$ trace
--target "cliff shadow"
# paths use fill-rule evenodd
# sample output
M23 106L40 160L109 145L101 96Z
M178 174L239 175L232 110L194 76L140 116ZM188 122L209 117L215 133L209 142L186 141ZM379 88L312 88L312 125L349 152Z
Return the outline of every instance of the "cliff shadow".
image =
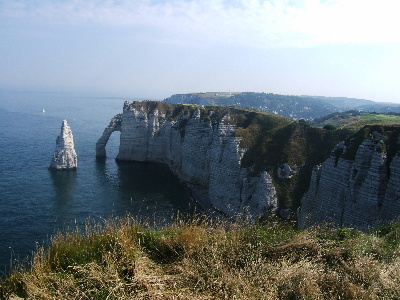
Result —
M126 197L131 197L132 194L137 195L143 195L146 199L144 205L154 206L156 210L169 207L170 209L186 213L194 211L194 203L189 194L189 191L185 185L181 183L178 177L174 175L168 166L162 163L146 162L120 161L118 159L116 162L118 169L117 177L118 181L118 187L121 193Z

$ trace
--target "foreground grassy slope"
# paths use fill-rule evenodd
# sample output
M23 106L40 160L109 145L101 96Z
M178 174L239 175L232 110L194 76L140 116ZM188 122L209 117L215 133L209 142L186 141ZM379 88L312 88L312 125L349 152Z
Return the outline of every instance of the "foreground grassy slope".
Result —
M74 232L56 236L51 246L47 249L39 248L35 254L30 268L18 271L0 283L0 299L7 299L144 299L400 299L400 224L392 224L366 235L358 231L331 227L329 222L305 231L296 230L292 223L279 223L272 220L262 224L251 224L246 222L228 223L197 219L189 221L178 220L172 225L154 228L128 217L120 220L109 221L103 226L89 225L84 233Z

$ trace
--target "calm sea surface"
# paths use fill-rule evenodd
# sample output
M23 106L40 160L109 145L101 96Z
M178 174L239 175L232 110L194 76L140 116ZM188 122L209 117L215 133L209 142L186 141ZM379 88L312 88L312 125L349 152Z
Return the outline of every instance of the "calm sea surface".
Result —
M100 221L111 216L123 216L128 213L158 219L169 218L178 211L187 213L190 209L190 200L187 192L165 165L115 161L119 144L119 132L114 132L107 146L107 159L99 161L95 159L95 144L113 116L122 112L123 101L128 99L92 97L69 94L12 92L0 92L0 275L8 272L10 265L15 259L22 260L35 250L37 244L42 245L48 243L51 237L57 232L83 224L88 218ZM48 167L55 148L55 139L60 132L62 119L67 119L73 133L75 146L78 157L78 171L49 171Z

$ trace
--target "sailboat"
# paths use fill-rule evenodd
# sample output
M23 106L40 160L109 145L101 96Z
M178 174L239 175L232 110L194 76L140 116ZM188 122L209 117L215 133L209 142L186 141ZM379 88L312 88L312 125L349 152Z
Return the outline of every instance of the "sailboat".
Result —
M45 113L45 109L43 107L42 112Z

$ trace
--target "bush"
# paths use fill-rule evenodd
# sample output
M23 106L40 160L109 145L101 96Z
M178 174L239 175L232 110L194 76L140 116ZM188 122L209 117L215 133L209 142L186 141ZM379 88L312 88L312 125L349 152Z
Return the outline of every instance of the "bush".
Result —
M337 128L333 125L329 124L324 126L323 125L323 129L328 130L336 130Z

